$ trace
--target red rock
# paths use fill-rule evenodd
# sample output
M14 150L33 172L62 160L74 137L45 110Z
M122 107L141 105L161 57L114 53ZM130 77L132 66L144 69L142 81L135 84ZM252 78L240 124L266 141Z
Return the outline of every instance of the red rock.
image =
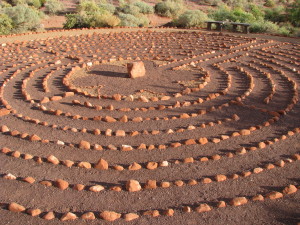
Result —
M121 137L125 137L126 135L125 131L123 130L117 130L115 134L116 136Z
M31 184L35 182L35 179L32 177L27 177L22 180L24 181Z
M231 206L232 205L235 206L239 206L247 203L249 201L244 197L237 197L233 199L230 201Z
M89 142L82 140L81 140L79 144L79 148L82 149L84 149L89 150L91 146Z
M141 165L135 162L134 162L129 166L128 170L137 170L141 169Z
M102 185L93 185L95 186L91 186L89 189L90 191L95 192L99 192L105 189Z
M128 122L128 117L126 115L122 116L119 120L121 122L125 122L123 123Z
M0 129L0 131L4 133L9 131L9 129L6 125L2 125Z
M8 209L9 211L16 212L21 212L25 211L25 207L14 202L13 202L9 204Z
M47 220L51 220L55 218L55 216L53 212L50 212L46 213L43 217L43 219Z
M100 217L105 220L108 221L114 221L120 218L121 216L121 214L111 211L105 211L101 213L100 212Z
M97 163L98 164L95 164L94 168L102 170L107 170L108 168L108 162L105 160L101 158Z
M142 122L143 120L143 118L141 117L136 117L131 120L134 122Z
M74 162L70 160L64 160L63 162L63 166L64 164L65 166L70 168L71 167L74 165Z
M146 184L145 185L145 189L156 189L157 188L157 184L156 180L147 180Z
M122 145L121 148L122 151L132 151L133 149L133 147L129 145Z
M247 129L242 129L241 131L240 129L240 133L239 131L240 135L245 135L243 136L247 135L250 135L251 133L251 131Z
M217 182L221 182L226 180L228 178L224 175L220 174L221 175L216 175L215 178Z
M73 220L77 219L77 218L76 214L69 212L67 213L66 213L62 216L60 220L63 221Z
M47 161L51 163L56 165L60 163L60 162L55 156L51 155L47 157Z
M42 211L39 209L28 209L26 212L30 215L34 217L40 215Z
M57 179L55 182L55 186L62 190L64 190L68 188L69 187L69 183L66 181L61 179Z
M226 207L226 202L224 201L219 201L217 205L218 208L221 208Z
M144 64L142 61L136 61L138 62L127 63L127 70L130 78L136 78L145 76L146 72Z
M296 190L298 190L296 186L292 185L287 186L289 187L284 188L283 193L284 194L292 194L296 192L298 191Z
M134 180L131 180L127 181L126 185L126 189L130 192L136 192L141 190L141 186L138 181Z
M164 211L164 215L169 216L173 216L174 214L174 210L172 209L166 209L168 210Z
M196 143L195 139L189 139L185 141L185 145L192 145L196 144Z
M34 134L30 136L29 140L32 141L39 141L42 139L40 137Z
M0 117L5 116L10 114L10 110L3 108L4 109L0 109Z
M92 167L90 163L88 162L79 162L77 165L78 167L87 169L91 169Z
M271 192L267 194L266 195L267 198L272 199L276 199L284 197L283 196L283 194L279 192L275 191Z
M84 213L81 217L81 219L88 220L92 220L96 219L96 218L93 212L86 212L88 213Z
M52 101L58 101L62 99L62 97L60 96L54 96L49 99Z
M199 213L211 211L211 207L207 204L200 204L200 206L199 206L194 210L197 210L195 211Z
M158 163L154 162L148 162L147 165L147 169L152 170L156 169L158 167Z
M205 137L201 137L203 138L199 138L199 140L198 140L201 145L207 144L208 143L208 139Z
M253 196L252 199L254 201L263 201L264 199L264 197L263 196L259 194L260 195Z
M134 213L129 213L124 215L124 220L127 221L131 221L136 219L139 218L139 215L138 215Z
M116 118L115 120L114 118L109 116L105 116L104 119L105 122L110 122L108 123L116 122Z
M52 182L48 181L40 181L39 183L43 185L48 187L52 186Z
M80 191L84 190L85 186L82 184L75 184L73 187L74 190Z

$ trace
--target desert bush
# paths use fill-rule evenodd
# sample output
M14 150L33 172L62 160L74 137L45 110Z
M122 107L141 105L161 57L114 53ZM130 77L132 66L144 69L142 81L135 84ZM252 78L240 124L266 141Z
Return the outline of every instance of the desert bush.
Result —
M98 7L103 10L107 11L113 14L115 13L116 7L114 5L106 3L100 3L102 4L98 4Z
M11 7L13 6L9 3L4 1L1 1L0 4L0 11L2 7L3 8Z
M300 27L300 0L296 0L293 4L291 4L287 11L288 13L288 18L291 23L295 26Z
M30 31L34 31L40 28L40 22L41 18L40 16L41 14L36 9L32 8L27 5L17 5L17 6L6 8L4 10L5 15L6 14L12 19L13 23L13 32L24 32L30 30Z
M199 10L189 10L187 11L181 15L180 15L178 19L173 20L174 25L178 27L183 27L187 28L194 27L200 27L204 26L205 22L208 18L206 14L203 12Z
M40 0L29 0L27 3L28 5L33 6L38 9L42 6L42 4Z
M274 7L275 5L275 4L274 0L266 0L264 4L264 6L269 7Z
M284 22L286 20L285 9L283 6L277 6L279 7L275 7L270 9L266 9L265 12L265 19L276 23L279 22L277 23Z
M217 10L210 13L209 16L215 20L222 21L240 22L243 23L251 23L255 21L256 21L256 19L254 15L252 13L244 11L244 10L240 8L236 8L232 10L227 6L222 6L217 9Z
M96 3L97 2L91 1L83 1L77 6L77 10L79 13L83 13L92 14L96 12L99 12L101 10Z
M80 28L87 27L87 20L86 15L74 14L67 14L66 17L66 22L64 23L64 27L65 29L69 29Z
M46 11L50 14L56 14L64 10L64 5L58 0L47 0L46 4L45 2L45 7Z
M262 7L255 4L249 4L249 12L258 20L264 18L265 14L265 13L262 9Z
M161 16L166 17L172 18L176 18L180 15L185 11L185 6L182 1L166 0L156 4L154 8L155 9L155 13Z
M141 27L148 26L150 22L148 18L145 16L141 14L137 16L131 14L127 14L121 13L120 12L119 17L121 21L120 26L133 27Z
M126 4L122 7L120 7L119 6L118 11L123 13L125 14L138 15L140 13L140 9L139 7L132 4Z
M0 14L0 34L2 35L6 35L10 33L11 33L12 29L13 29L12 20L5 14Z
M102 14L98 14L92 15L89 19L88 17L87 25L88 23L88 27L115 27L119 25L121 21L120 20L119 18L114 15L113 15L109 13L106 13Z
M261 21L256 21L251 24L250 28L250 32L255 33L267 33L274 34L278 32L279 28L279 26L274 23L270 21L269 21L259 20Z
M154 12L154 8L150 5L144 2L138 1L136 2L134 2L133 5L137 6L139 8L139 12L143 14L153 14Z

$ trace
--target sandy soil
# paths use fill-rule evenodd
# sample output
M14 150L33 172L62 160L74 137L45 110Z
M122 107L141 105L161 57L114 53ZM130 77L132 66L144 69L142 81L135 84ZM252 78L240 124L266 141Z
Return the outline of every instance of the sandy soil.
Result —
M85 212L93 212L97 218L88 222L82 219L63 222L67 224L108 224L99 213L106 211L113 211L122 214L115 224L295 224L299 223L299 191L290 195L282 189L289 185L299 190L300 106L298 101L299 87L300 55L299 40L257 35L243 35L198 31L185 31L169 29L98 29L94 30L64 31L1 38L0 54L4 62L0 67L1 100L0 137L1 187L0 196L2 224L60 224L64 214L70 211L80 218ZM138 56L145 64L147 72L145 77L135 80L128 78L123 60L135 60ZM170 97L166 99L148 99L149 103L138 100L128 101L126 97L141 90L147 90ZM78 90L93 85L102 85L100 99ZM141 185L142 190L130 192L125 184L130 180L137 180ZM21 213L12 212L8 207L12 201L22 205L27 209ZM246 197L247 203L240 206L231 206L231 200L237 197ZM108 170L100 170L95 167L100 157L108 162ZM128 223L124 218L126 213L135 213L140 217ZM57 179L68 181L69 185L65 190L58 189ZM284 193L282 197L271 200L268 194L273 191ZM197 88L181 85L193 83L197 79L202 80L202 86ZM70 71L74 68L88 62L94 63L90 68L77 68L72 75ZM28 209L41 209L41 214L34 217L29 215ZM208 204L210 211L199 213L199 209L200 204ZM55 212L55 218L50 221L43 219L48 212ZM95 193L89 188L100 184L104 190ZM146 188L150 180L155 180L158 187L151 189ZM87 151L78 144L83 140L91 144ZM142 166L137 170L129 169L134 161ZM36 180L31 184L22 180L29 176ZM253 197L261 194L265 201L254 201ZM79 184L84 184L84 191L73 190ZM65 81L64 77L72 77L72 87ZM65 94L73 88L77 90L74 96ZM53 155L60 161L57 165L48 156ZM113 94L120 94L122 99L112 99ZM86 76L75 76L80 71L85 72ZM46 96L53 101L40 102ZM33 133L41 138L33 142ZM75 162L70 168L66 167L70 161ZM222 200L227 207L218 207ZM205 145L200 138L209 140ZM5 107L12 111L6 115ZM108 123L107 117L116 119ZM52 96L63 96L56 99Z

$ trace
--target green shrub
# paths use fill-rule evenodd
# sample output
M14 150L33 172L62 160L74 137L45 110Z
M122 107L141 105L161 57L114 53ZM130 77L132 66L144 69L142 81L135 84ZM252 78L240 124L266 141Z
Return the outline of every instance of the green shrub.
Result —
M42 6L42 4L40 0L30 0L26 2L28 3L27 4L31 6L33 6L38 9Z
M165 1L157 3L154 8L155 9L155 13L161 16L166 17L172 18L176 18L180 15L185 11L185 7L182 1L165 0Z
M106 3L100 3L102 4L98 4L98 7L103 10L106 11L107 11L113 14L115 13L116 7L114 5Z
M284 22L286 19L285 12L285 8L282 6L278 6L280 7L275 7L270 9L266 9L265 12L265 19L271 21L275 23Z
M244 23L251 23L255 21L256 21L256 19L254 15L252 13L244 11L244 10L240 8L236 8L232 10L229 7L225 6L221 6L215 11L209 14L209 17L213 18L214 20L221 21L239 22Z
M144 2L138 1L132 4L136 6L139 8L139 12L143 14L153 14L154 12L154 8L148 4Z
M132 4L127 4L122 7L117 9L121 12L125 14L138 15L140 13L140 9L139 7Z
M133 27L141 27L148 26L150 22L148 18L145 16L141 14L139 16L135 16L131 14L127 14L121 13L120 12L119 17L121 21L120 26Z
M3 8L12 7L12 5L7 2L3 1L1 1L0 4L0 11L2 7Z
M200 27L204 26L205 22L208 18L206 14L203 12L199 10L189 10L187 11L181 15L180 15L178 19L173 20L173 23L178 27L183 27L187 28L194 27Z
M71 29L87 27L88 26L87 21L87 17L86 15L74 14L67 14L66 17L66 22L64 24L64 28L67 29Z
M2 35L6 35L10 33L11 33L12 29L13 29L12 20L5 14L0 14L0 34Z
M58 0L47 0L46 4L45 2L45 7L46 11L50 14L56 14L64 10L64 5Z
M34 31L40 28L40 20L41 20L39 12L35 9L30 7L27 6L29 5L17 5L17 6L6 8L4 10L5 15L6 14L12 19L13 23L13 31L18 33L20 32L24 32L30 30L30 31Z
M96 12L99 12L101 10L98 6L94 1L83 1L78 5L77 10L79 13L83 13L83 12L88 14L92 14Z
M266 0L264 5L267 7L274 7L275 5L275 4L274 0Z
M288 17L290 22L295 26L300 27L300 0L296 0L288 9L287 11L288 13Z
M257 21L251 24L250 28L250 32L255 33L269 33L274 34L278 32L279 26L274 23L270 21L259 20L261 21Z
M258 20L264 18L265 14L265 13L261 8L263 7L254 4L250 4L249 7L249 12Z

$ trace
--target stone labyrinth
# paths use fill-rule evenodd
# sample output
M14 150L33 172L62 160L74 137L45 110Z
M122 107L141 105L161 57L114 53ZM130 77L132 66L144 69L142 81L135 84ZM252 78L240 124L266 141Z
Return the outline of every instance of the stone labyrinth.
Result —
M150 224L220 224L229 217L234 221L240 221L241 217L250 224L260 220L277 225L288 217L290 222L299 222L295 216L299 201L300 175L299 155L300 121L299 87L300 81L300 45L261 39L223 34L180 31L155 31L146 30L134 32L108 32L3 44L0 50L1 60L0 71L0 112L1 174L0 211L3 218L18 218L22 221L30 221L34 224L44 224L48 220L58 221L75 220L69 223L82 223L88 219L92 225L115 220L119 223ZM128 77L126 64L135 61L143 61L146 69L146 76L134 79ZM276 214L278 210L286 210L281 214Z

